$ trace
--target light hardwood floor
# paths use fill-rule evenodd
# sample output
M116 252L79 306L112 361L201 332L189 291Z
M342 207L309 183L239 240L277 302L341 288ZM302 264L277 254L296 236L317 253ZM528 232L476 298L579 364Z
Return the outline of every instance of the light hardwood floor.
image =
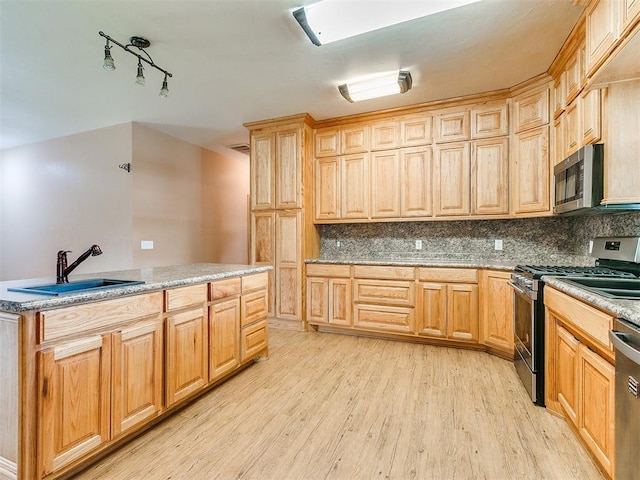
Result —
M270 359L256 364L74 478L79 480L232 479L278 480L287 479L599 479L603 478L564 421L531 404L511 363L484 353L365 338L271 329L270 334Z

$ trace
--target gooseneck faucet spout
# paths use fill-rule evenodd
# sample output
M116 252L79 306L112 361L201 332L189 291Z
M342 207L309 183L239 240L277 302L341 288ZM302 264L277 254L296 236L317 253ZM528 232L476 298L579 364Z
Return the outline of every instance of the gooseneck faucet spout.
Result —
M67 266L67 254L71 251L60 250L57 255L57 279L56 283L60 284L63 283L68 283L68 276L73 270L90 256L96 256L103 253L98 245L93 245L75 260L71 265Z

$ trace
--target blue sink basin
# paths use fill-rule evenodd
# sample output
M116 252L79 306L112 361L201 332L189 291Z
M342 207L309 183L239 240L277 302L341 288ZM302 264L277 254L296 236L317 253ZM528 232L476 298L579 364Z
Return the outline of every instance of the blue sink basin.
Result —
M77 293L100 290L143 284L146 282L141 281L106 279L91 279L59 284L51 284L32 286L20 288L16 287L7 289L8 291L26 293L46 295L54 296L69 293Z

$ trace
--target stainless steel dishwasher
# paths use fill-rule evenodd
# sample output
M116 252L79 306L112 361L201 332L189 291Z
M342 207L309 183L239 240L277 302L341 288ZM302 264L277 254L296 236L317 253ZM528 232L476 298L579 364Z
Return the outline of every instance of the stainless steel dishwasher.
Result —
M610 332L610 338L615 348L616 365L615 382L615 476L616 480L634 480L640 478L640 463L638 459L638 445L640 445L640 327L620 319L615 322L615 330Z

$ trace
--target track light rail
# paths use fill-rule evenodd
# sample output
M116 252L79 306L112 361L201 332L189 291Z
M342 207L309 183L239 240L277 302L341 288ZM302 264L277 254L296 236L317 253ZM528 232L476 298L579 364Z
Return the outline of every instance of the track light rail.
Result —
M151 56L143 49L147 47L137 45L134 43L124 45L119 42L103 32L99 30L99 35L107 39L108 42L111 42L126 51L135 56L140 60L145 62L149 65L164 73L167 76L172 78L173 74L155 64ZM131 46L135 47L141 50L146 56L147 54L148 59L136 52L129 48ZM139 37L132 37L133 40ZM146 44L148 45L148 41Z

